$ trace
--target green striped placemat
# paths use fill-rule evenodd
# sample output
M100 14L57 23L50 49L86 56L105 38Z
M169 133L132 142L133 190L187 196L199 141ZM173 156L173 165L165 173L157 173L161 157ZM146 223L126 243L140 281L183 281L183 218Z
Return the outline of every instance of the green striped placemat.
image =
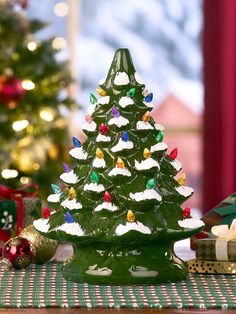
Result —
M212 275L190 274L187 280L181 282L168 284L135 286L136 285L124 286L104 286L72 283L63 279L61 272L61 263L48 263L42 266L33 265L24 270L18 271L0 271L0 308L13 307L102 307L107 308L111 307L146 308L150 307L157 308L191 308L200 309L226 308L231 309L236 308L236 275Z

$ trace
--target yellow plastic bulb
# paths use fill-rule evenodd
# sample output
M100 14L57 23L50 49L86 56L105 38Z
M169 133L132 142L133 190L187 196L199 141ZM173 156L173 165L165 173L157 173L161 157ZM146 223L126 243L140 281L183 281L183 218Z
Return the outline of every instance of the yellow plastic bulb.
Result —
M143 152L144 159L145 157L146 159L151 157L151 153L149 149L145 148Z
M104 154L101 149L97 148L96 151L96 157L102 159L104 158Z
M177 182L181 185L185 185L186 180L186 176L187 175L183 174L178 178Z
M119 156L116 163L116 164L118 168L124 169L125 167L125 165L123 161Z
M143 115L142 120L142 121L147 122L149 122L151 117L150 114L150 112L148 111Z
M135 221L135 217L134 213L130 210L128 210L127 215L127 221L130 222L134 222Z
M100 88L97 88L96 91L98 95L102 96L106 96L106 91Z
M72 186L69 190L69 198L70 200L76 198L76 192L74 188Z

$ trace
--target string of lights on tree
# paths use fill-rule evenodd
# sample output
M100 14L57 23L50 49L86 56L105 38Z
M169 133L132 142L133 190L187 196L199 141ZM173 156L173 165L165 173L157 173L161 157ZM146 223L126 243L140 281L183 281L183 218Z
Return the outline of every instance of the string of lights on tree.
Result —
M71 81L66 62L58 62L55 54L68 46L65 38L57 37L44 40L39 40L37 32L46 26L46 23L36 19L29 19L25 9L31 4L26 1L20 0L13 1L3 0L0 3L0 25L1 29L0 36L0 50L1 54L0 61L0 123L2 127L0 138L1 143L0 172L3 181L14 186L19 183L26 184L33 180L40 185L48 183L58 170L55 161L64 157L64 147L67 139L65 118L62 113L62 108L69 109L76 107L68 95L67 88ZM69 11L68 4L59 1L54 8L54 13L59 17L65 17Z

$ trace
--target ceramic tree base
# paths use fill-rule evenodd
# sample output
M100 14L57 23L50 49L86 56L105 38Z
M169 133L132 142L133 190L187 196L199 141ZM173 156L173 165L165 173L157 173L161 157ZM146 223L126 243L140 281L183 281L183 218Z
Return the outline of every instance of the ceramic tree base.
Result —
M173 250L168 247L155 243L152 244L145 247L130 246L114 247L111 248L103 246L99 248L98 246L94 247L90 246L78 247L74 246L74 256L67 260L63 266L63 275L65 279L79 283L102 284L115 284L119 285L130 284L155 284L165 282L171 282L183 280L187 274L187 269L185 263L174 254Z

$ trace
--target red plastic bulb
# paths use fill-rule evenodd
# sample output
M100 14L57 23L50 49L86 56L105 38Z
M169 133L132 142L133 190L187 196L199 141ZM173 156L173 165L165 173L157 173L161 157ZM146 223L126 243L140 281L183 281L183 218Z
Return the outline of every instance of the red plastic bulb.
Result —
M188 207L185 207L182 214L183 214L183 218L190 218L191 216L190 217L191 211L192 210Z
M173 149L169 155L169 157L173 160L177 158L178 153L178 149L176 148L174 149Z
M47 207L43 207L42 210L42 217L46 219L50 217L51 214L48 208Z
M100 124L99 128L99 132L103 135L107 135L108 131L108 127L103 123L101 124Z
M112 198L111 194L107 191L105 191L104 194L104 202L112 202Z

